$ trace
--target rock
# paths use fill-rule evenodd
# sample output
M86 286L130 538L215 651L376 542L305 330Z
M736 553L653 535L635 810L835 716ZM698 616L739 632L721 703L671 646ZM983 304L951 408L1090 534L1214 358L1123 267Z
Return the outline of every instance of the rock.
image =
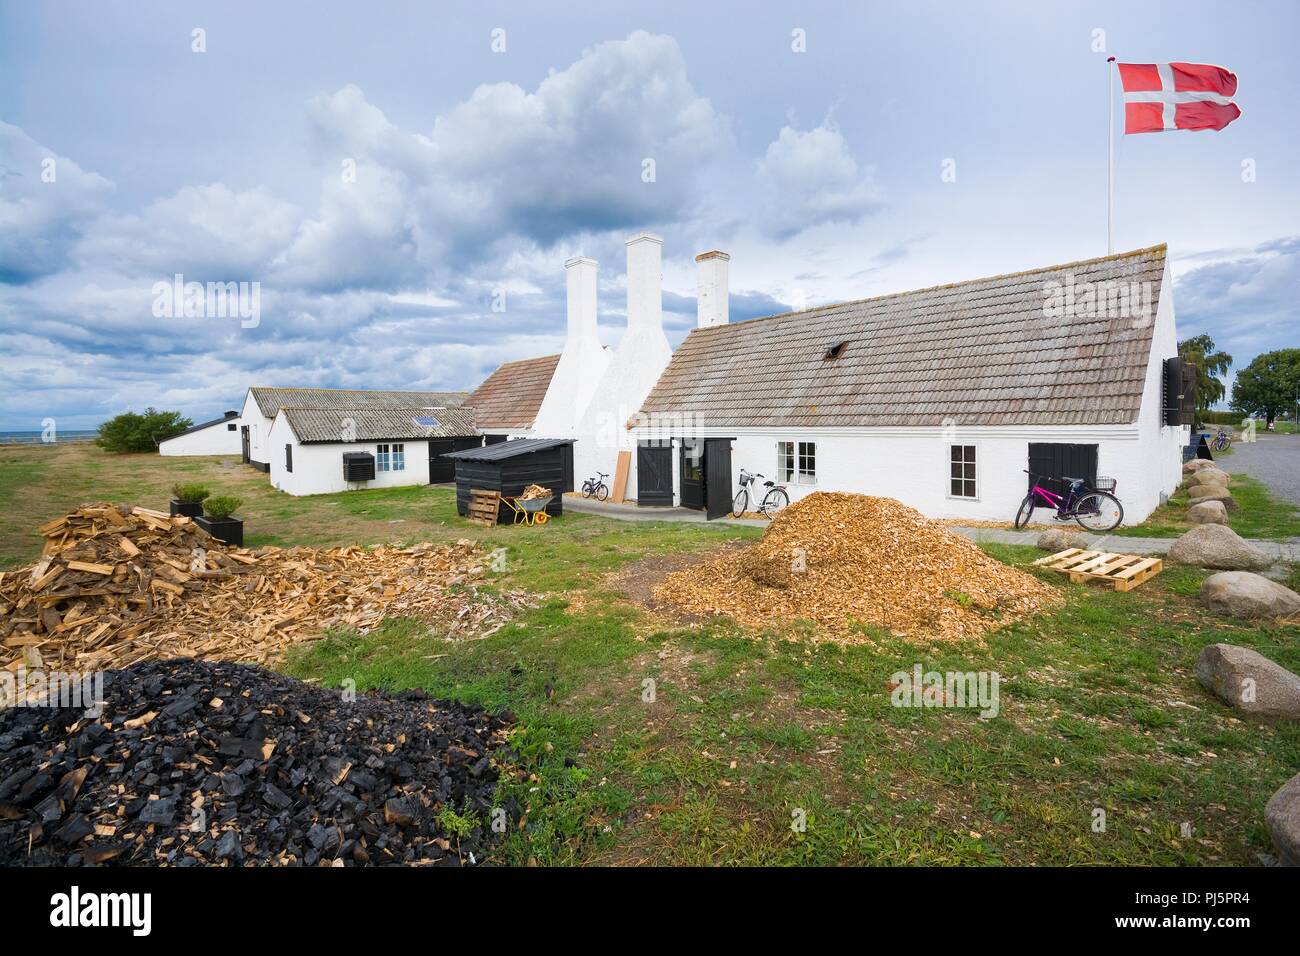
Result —
M1202 499L1188 508L1186 515L1187 521L1194 525L1211 524L1227 525L1228 521L1226 508L1223 501L1215 499Z
M1274 563L1274 559L1258 547L1242 538L1225 525L1215 524L1203 524L1186 532L1174 542L1168 553L1169 561L1212 569L1233 570L1261 570Z
M1226 488L1231 479L1227 473L1216 468L1198 470L1186 479L1185 484L1189 489L1209 484L1218 485Z
M1226 644L1212 644L1203 649L1194 665L1198 681L1208 690L1243 713L1267 717L1300 718L1300 678L1252 649Z
M1275 792L1265 806L1265 821L1274 845L1279 852L1282 863L1289 866L1300 866L1300 774L1297 774Z
M1083 535L1071 530L1063 528L1053 528L1043 531L1038 538L1036 544L1038 548L1051 552L1056 552L1071 548L1083 548L1085 540Z
M1183 472L1185 475L1192 474L1200 470L1207 468L1219 468L1213 460L1195 458L1190 460L1183 465Z
M1208 484L1188 485L1187 492L1189 499L1194 502L1203 499L1217 500L1230 495L1225 485L1214 483L1206 483Z
M1200 594L1202 601L1215 610L1240 618L1277 618L1300 614L1300 595L1283 585L1257 574L1245 571L1224 571L1210 576L1203 582Z

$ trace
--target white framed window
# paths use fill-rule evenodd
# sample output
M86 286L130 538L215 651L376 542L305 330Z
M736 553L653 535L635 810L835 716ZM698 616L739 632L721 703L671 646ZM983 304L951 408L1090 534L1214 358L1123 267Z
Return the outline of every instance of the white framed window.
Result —
M973 499L978 498L977 474L977 447L972 444L954 444L950 446L949 467L949 497Z
M377 445L376 466L378 471L404 471L404 444L381 444Z
M777 441L777 461L776 474L778 482L811 485L816 485L816 442Z

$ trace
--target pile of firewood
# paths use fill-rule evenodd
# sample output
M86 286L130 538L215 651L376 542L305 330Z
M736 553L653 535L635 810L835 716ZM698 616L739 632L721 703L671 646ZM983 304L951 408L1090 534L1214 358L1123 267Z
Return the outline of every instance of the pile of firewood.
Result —
M1032 576L991 558L972 542L893 499L819 491L780 511L760 541L739 551L730 550L705 564L673 572L654 592L655 597L697 615L727 615L746 627L764 629L781 622L809 621L834 638L854 641L878 627L908 638L946 640L979 639L986 631L1058 603L1058 592Z
M486 556L469 540L441 546L247 549L228 547L186 519L144 509L95 503L41 526L45 541L42 557L30 567L0 574L0 666L15 672L21 667L86 671L125 666L148 659L177 656L256 662L274 660L291 644L316 637L329 628L373 629L386 617L410 617L425 621L449 637L480 636L496 630L535 600L520 591L496 592L479 587L486 570Z
M494 800L498 764L513 757L503 739L511 715L494 716L479 707L432 699L418 690L398 695L354 695L318 688L258 667L188 660L153 661L106 674L102 705L90 716L83 707L22 707L0 710L0 865L198 865L347 866L388 864L465 865L480 862L491 842L517 823L519 805Z
M533 500L554 496L551 490L536 484L529 484L518 497L522 500Z

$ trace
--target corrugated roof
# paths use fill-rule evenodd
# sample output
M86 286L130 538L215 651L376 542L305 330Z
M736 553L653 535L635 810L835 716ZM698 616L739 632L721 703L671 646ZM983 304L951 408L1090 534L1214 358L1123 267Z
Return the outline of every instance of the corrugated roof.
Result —
M465 404L476 408L479 428L531 428L547 391L560 356L554 355L503 363L465 400Z
M393 408L314 409L282 407L285 418L300 442L307 443L354 441L415 440L474 436L478 434L474 422L473 409L458 407L423 408L419 407Z
M1113 256L851 302L691 331L643 405L644 413L694 413L703 427L794 427L940 425L948 418L961 425L1064 425L1133 423L1139 414L1167 250L1162 245ZM1147 319L1098 306L1087 316L1082 283L1137 284L1149 311ZM1054 282L1062 292L1070 280L1076 292L1074 314L1054 319L1044 309ZM843 342L838 358L826 358L827 350Z
M464 404L466 393L453 391L417 391L361 390L311 388L287 388L256 386L250 389L261 412L268 418L274 418L281 407L325 409L357 409L362 408L457 406Z
M475 448L467 449L443 454L442 457L476 461L499 461L567 444L573 444L575 440L570 438L558 439L515 439Z

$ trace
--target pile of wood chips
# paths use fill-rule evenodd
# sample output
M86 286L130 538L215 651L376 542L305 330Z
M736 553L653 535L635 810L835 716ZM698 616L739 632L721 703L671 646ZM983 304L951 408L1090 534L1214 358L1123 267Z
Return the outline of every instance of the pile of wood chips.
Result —
M520 500L534 500L542 498L550 497L554 494L551 490L536 484L529 484L518 497Z
M94 503L39 527L45 539L42 557L30 567L0 574L0 667L16 672L20 667L85 671L124 667L146 659L180 657L262 663L279 657L288 646L317 637L330 626L372 630L386 617L411 617L426 621L450 637L484 636L536 601L521 591L488 593L476 586L486 569L486 558L472 541L462 540L453 545L363 548L230 548L185 518L145 509Z
M727 615L748 628L766 628L777 622L811 621L832 638L849 641L865 638L862 625L881 628L907 638L947 641L975 639L1001 624L1033 614L1059 601L1058 593L1048 585L985 554L974 543L893 499L841 493L812 493L778 514L760 541L742 550L731 550L709 562L671 573L653 595L692 614Z

